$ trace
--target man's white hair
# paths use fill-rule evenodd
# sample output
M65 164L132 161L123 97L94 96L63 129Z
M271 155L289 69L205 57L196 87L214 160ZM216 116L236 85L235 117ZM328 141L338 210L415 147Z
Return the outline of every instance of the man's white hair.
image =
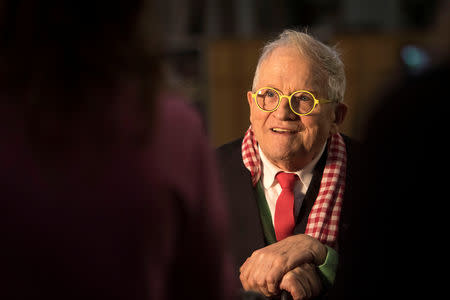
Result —
M313 81L316 88L325 93L329 100L343 103L346 84L344 66L336 49L328 46L319 41L307 33L294 30L284 30L277 39L266 44L263 49L256 68L252 89L255 91L257 87L260 67L263 61L276 49L282 47L294 47L298 49L300 55L304 57L310 61L313 69L312 71L314 75Z

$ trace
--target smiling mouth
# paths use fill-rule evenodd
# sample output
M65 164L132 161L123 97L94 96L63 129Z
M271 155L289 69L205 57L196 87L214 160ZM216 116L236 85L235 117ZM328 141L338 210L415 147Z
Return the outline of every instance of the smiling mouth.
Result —
M292 130L280 128L271 128L271 131L276 133L283 134L294 134L298 132L298 130Z

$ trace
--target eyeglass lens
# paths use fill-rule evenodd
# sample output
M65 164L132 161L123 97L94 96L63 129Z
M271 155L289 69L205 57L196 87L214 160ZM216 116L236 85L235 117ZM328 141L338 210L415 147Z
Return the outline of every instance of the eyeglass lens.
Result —
M292 96L291 101L291 107L296 113L303 114L309 113L314 107L314 98L310 93L306 92L297 92ZM277 107L279 100L279 94L275 90L271 89L259 89L256 94L256 101L259 107L264 110L269 111L273 111Z

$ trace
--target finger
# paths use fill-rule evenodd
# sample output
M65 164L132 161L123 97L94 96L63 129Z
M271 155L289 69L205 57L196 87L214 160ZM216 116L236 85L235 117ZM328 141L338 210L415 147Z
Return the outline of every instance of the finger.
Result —
M246 259L246 260L242 265L239 270L241 273L245 271L247 269L249 260L250 260L250 257Z
M279 289L279 284L282 278L289 270L288 266L287 266L285 257L283 256L278 256L278 257L272 260L272 262L265 275L267 286L269 291L275 294L278 293Z
M311 293L313 297L320 295L323 289L323 287L322 282L315 266L311 264L306 264L308 265L304 265L304 267L305 273L304 271L305 277L308 282L308 286L310 287Z
M256 268L256 270L255 268L250 276L249 281L249 282L251 286L252 290L256 291L268 297L273 295L268 289L267 283L264 274L263 270Z
M267 285L267 289L270 294L272 295L276 295L278 294L280 290L279 289L279 281L277 278L273 278L269 277L266 280Z
M240 279L242 285L244 290L257 292L266 296L271 296L267 288L266 282L262 276L261 268L256 264L254 258L248 258L241 268Z
M282 287L282 289L287 291L292 296L293 300L302 300L309 299L307 296L307 292L302 284L297 280L293 280L291 281L286 283L286 285Z
M279 293L279 283L284 275L289 270L287 267L287 258L284 251L280 252L274 252L273 249L280 249L273 247L271 245L253 252L251 256L244 262L240 269L241 273L241 281L246 281L247 286L248 288L259 292L267 296L272 296Z
M265 255L263 251L256 250L245 262L240 268L241 272L241 281L245 282L247 289L251 290L256 291L267 296L275 295L268 289L266 278L268 268L267 259L263 259Z
M258 259L259 255L257 254L258 250L254 252L253 252L251 256L246 259L246 260L240 268L240 272L247 280L253 276L256 270L260 269L262 267L261 266Z
M249 282L253 275L255 268L253 261L250 256L249 259L248 257L242 266L241 265L240 272L240 276L241 282L244 281L245 281L248 287L250 285Z
M289 292L292 296L294 300L299 300L310 299L312 295L310 288L308 284L308 280L306 278L302 269L300 268L295 268L295 269L287 273L283 278L280 284L280 289L283 289Z
M250 289L248 282L246 277L241 273L240 275L240 279L242 286L245 291L249 291Z
M250 273L250 270L251 264L249 264L249 258L247 258L247 259L244 263L240 268L240 273L239 277L244 290L250 290L249 282L248 281Z

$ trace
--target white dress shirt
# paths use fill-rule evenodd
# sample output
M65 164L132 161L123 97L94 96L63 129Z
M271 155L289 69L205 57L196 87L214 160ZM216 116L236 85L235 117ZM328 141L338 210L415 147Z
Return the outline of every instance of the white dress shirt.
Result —
M294 187L294 216L296 220L303 201L311 181L313 174L313 170L325 150L326 143L325 143L318 155L307 165L301 170L294 172L287 172L280 169L270 162L264 154L258 145L258 149L261 159L262 169L261 180L265 195L272 217L272 223L274 223L274 218L276 203L282 189L275 176L279 172L293 173L298 175L300 180L297 180Z

